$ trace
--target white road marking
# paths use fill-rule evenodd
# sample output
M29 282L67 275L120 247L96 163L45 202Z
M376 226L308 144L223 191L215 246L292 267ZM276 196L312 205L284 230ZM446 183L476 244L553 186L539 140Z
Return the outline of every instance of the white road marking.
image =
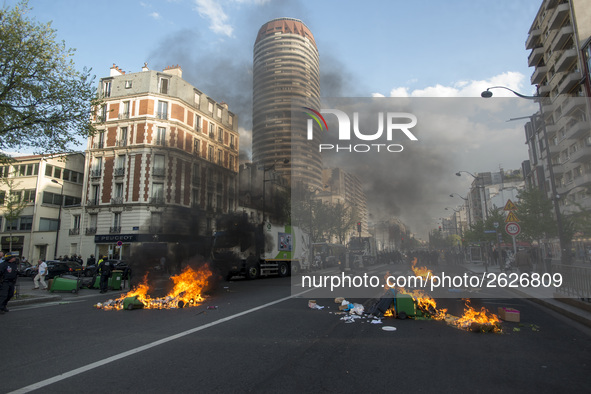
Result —
M299 296L313 290L310 289L305 291L267 303L259 306L218 320L159 340L104 359L81 367L30 385L13 391L8 394L25 393L30 392L69 378L95 369L96 368L155 347L180 338L234 319L265 308Z

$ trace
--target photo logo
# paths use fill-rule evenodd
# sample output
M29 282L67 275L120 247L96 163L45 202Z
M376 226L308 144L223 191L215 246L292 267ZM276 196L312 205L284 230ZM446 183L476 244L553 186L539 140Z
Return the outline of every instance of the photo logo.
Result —
M383 138L385 129L385 141L391 142L396 132L401 131L410 141L416 141L419 139L409 130L418 123L416 115L410 113L396 112L378 112L378 130L371 133L365 133L360 130L360 119L358 111L353 113L353 120L352 125L349 115L343 111L336 109L321 109L320 112L307 107L303 108L313 113L306 112L312 119L307 119L307 140L314 140L313 123L314 119L323 131L322 122L328 131L327 123L321 114L331 114L336 116L338 124L338 137L339 141L350 141L354 138L361 141L377 141ZM365 152L375 151L379 152L383 150L394 153L403 151L403 146L399 144L382 143L361 144L351 144L347 145L331 144L319 144L319 152L333 150L337 152L342 151L366 153Z

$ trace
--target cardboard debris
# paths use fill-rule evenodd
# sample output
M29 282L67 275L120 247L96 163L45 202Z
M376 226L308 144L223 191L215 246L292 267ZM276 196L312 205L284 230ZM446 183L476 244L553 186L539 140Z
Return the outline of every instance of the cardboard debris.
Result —
M498 307L498 314L499 318L505 321L518 322L520 322L520 311L510 308Z

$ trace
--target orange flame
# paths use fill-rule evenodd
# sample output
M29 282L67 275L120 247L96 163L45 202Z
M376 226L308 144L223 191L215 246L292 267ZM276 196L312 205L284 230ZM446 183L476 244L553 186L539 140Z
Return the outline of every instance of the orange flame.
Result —
M147 274L142 283L117 299L108 301L102 304L97 304L97 307L108 310L117 309L123 309L123 300L130 297L135 297L143 303L143 308L150 309L164 309L179 308L198 305L204 301L202 293L209 283L209 280L213 274L208 265L204 265L196 271L187 266L180 274L171 277L174 283L174 287L171 292L164 297L158 298L153 298L148 294L149 290L147 283Z
M490 312L483 306L479 312L470 306L470 300L466 298L464 313L460 318L451 322L454 325L459 328L476 331L487 331L500 332L501 330L500 325L501 321L498 316Z
M432 270L426 268L428 267L416 267L416 265L418 261L419 260L415 257L413 260L411 267L412 270L415 275L416 276L424 278L426 280L433 277L433 273Z

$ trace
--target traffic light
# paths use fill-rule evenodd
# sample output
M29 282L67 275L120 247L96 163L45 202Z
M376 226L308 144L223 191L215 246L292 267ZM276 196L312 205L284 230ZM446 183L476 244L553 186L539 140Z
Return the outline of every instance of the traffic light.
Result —
M361 222L357 222L357 231L360 232L361 232Z
M442 228L443 227L439 226L439 232L442 232Z

